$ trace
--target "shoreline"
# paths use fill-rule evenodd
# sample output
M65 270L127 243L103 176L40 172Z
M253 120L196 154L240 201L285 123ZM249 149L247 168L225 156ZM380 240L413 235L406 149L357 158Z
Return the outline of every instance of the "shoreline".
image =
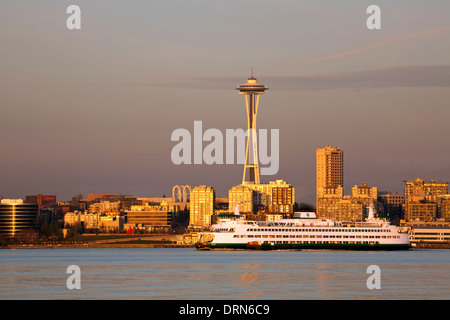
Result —
M77 249L84 248L82 249L97 248L195 248L195 245L173 244L103 244L88 243L84 244L41 244L43 245L35 244L9 245L6 247L1 248L3 249Z
M143 243L139 244L135 243L89 243L67 244L21 244L9 245L5 247L1 247L0 249L81 249L122 248L196 248L195 244L179 244L157 243ZM412 246L409 250L420 249L432 249L449 250L450 246L424 245L418 246Z

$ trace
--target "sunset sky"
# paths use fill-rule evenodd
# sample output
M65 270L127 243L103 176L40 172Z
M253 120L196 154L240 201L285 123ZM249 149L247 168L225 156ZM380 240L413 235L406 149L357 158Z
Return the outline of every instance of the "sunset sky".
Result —
M418 178L450 181L450 2L434 0L361 1L291 1L285 0L177 1L48 1L0 1L0 196L15 198L38 193L56 195L59 201L69 200L75 194L102 193L130 194L137 196L171 196L173 185L208 185L216 188L217 196L228 197L228 188L241 183L243 165L173 165L170 152L176 143L171 141L171 132L180 127L193 132L194 121L201 120L204 128L233 129L247 127L244 98L234 89L246 81L253 65L255 78L270 89L261 97L257 128L280 129L280 169L276 176L261 176L262 183L281 178L296 187L297 202L315 203L315 149L326 145L337 146L344 150L344 194L351 194L351 186L365 182L381 191L403 192L404 180ZM366 8L373 3L381 7L381 30L368 30ZM66 9L71 3L81 7L81 30L68 30Z

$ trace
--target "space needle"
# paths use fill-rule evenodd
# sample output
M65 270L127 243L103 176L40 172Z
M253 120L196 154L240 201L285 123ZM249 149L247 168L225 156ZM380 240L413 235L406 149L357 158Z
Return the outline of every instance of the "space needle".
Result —
M247 83L241 85L235 90L239 90L239 93L245 95L245 99L248 123L248 137L246 147L246 151L244 168L242 184L260 184L258 153L258 146L256 130L256 120L260 95L265 93L265 91L269 89L263 85L258 83L256 78L253 77L253 67L251 70L251 77L247 79ZM247 181L247 172L249 169L249 178Z

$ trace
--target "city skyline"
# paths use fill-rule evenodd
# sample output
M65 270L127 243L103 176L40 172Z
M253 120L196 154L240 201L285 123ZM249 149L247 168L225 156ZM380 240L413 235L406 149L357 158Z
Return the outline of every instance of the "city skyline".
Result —
M21 198L29 194L55 194L58 200L64 201L79 193L131 194L138 196L170 196L173 185L209 185L216 189L218 196L226 196L229 189L242 181L242 165L174 165L170 160L170 133L179 127L191 130L194 120L202 120L207 128L246 128L246 117L241 98L234 90L249 74L250 67L254 66L256 78L270 88L270 94L264 97L257 128L280 129L280 168L275 176L261 176L261 183L283 179L296 188L296 201L313 204L315 200L315 149L326 145L339 146L346 153L344 165L346 191L364 182L381 190L403 193L404 181L419 178L450 181L450 151L445 146L450 129L446 122L450 115L448 104L450 97L450 52L448 15L450 4L436 1L425 4L419 1L377 2L382 11L382 30L368 30L365 25L367 1L350 1L348 6L319 2L266 1L264 6L253 7L254 2L221 4L195 1L190 5L180 2L176 9L165 3L138 3L128 6L115 2L76 1L82 11L82 30L70 32L65 26L67 2L57 4L47 1L37 4L26 0L27 8L15 3L2 3L0 12L2 49L0 88L1 122L0 195L9 198ZM249 28L260 31L251 40L238 33ZM257 11L252 17L245 14L250 7Z

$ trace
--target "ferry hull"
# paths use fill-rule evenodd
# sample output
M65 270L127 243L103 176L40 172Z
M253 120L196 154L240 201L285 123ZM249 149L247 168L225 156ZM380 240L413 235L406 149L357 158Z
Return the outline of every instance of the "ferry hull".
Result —
M319 250L355 250L366 251L383 250L387 251L398 250L407 250L411 248L410 244L272 244L250 245L246 243L209 243L196 246L198 250L248 250Z

